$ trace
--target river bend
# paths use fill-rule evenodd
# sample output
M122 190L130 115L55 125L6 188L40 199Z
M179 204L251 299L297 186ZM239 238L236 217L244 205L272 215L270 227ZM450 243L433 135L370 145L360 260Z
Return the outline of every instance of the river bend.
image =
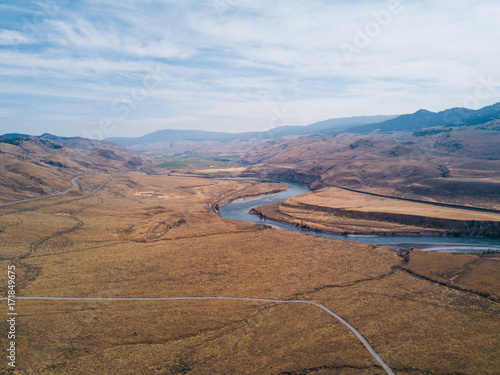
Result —
M254 215L248 214L251 209L259 206L277 202L281 202L295 195L310 192L310 188L303 184L279 181L288 185L290 189L280 193L269 195L263 195L255 197L241 198L234 201L220 208L220 215L224 218L259 223L269 224L278 228L299 232L308 233L312 233L319 236L337 239L349 240L372 244L379 246L389 246L398 249L406 249L417 248L428 251L436 251L458 253L479 253L491 250L500 251L500 240L482 238L416 235L412 236L395 235L391 236L363 235L340 235L316 232L312 232L292 225L268 219L262 219Z

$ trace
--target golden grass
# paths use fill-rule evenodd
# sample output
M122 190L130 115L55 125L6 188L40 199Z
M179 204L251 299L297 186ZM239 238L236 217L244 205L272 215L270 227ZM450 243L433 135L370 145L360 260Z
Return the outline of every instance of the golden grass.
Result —
M442 282L446 282L463 288L485 293L489 293L500 297L500 259L482 256L472 255L462 255L443 253L426 252L419 250L413 250L410 255L410 263L405 267L416 273Z
M484 212L462 209L442 207L414 202L404 201L387 198L372 196L336 188L326 188L319 191L290 198L287 203L294 204L300 204L300 203L365 212L378 212L404 214L437 218L460 220L495 221L500 221L500 214L496 213Z
M318 211L313 209L307 209L290 205L285 205L277 203L267 205L258 207L256 210L266 217L286 222L298 226L306 227L310 229L334 233L381 234L404 233L430 233L433 231L428 228L412 225L408 225L378 220L370 220L356 219L333 215L332 213Z
M392 267L402 260L391 250L358 243L330 239L279 230L267 230L261 225L221 219L213 210L214 204L241 196L276 190L280 184L259 184L253 181L223 181L179 176L163 177L131 173L114 177L91 197L87 194L109 176L103 175L82 179L82 191L69 196L5 207L0 212L2 251L1 269L14 262L17 267L20 296L120 297L228 296L310 300L324 304L345 318L361 331L397 374L440 373L493 374L498 367L498 305L492 301L417 278ZM382 372L365 349L344 326L314 306L228 301L83 302L84 301L18 301L18 369L23 373L56 374L176 374L281 374L377 374ZM0 274L1 285L6 285L6 272ZM0 329L5 332L7 322L2 321Z
M234 167L232 168L216 168L204 169L196 170L195 173L200 174L224 174L239 175L239 174L247 169L247 167Z

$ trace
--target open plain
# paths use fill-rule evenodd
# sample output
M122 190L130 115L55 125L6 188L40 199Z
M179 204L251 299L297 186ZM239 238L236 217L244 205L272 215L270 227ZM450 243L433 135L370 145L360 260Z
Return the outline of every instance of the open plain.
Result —
M215 180L184 176L150 176L137 172L95 174L79 178L77 189L66 194L2 207L0 213L1 266L6 271L8 265L16 265L17 296L74 297L202 297L211 296L313 301L322 304L344 318L361 333L396 374L495 374L498 368L499 306L496 302L476 294L454 289L400 269L401 259L392 249L271 229L264 225L220 219L215 207L238 197L274 191L283 188L279 184L248 181ZM382 368L347 328L320 309L309 305L248 301L111 301L17 300L18 362L17 373L60 374L383 374ZM2 286L7 284L7 271L1 274ZM5 366L2 373L15 373ZM5 332L8 322L2 321L1 326Z

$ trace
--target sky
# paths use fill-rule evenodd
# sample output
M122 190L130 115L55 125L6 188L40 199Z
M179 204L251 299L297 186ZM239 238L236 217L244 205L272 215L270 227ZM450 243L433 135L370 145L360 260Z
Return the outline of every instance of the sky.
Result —
M38 135L46 132L62 136L79 136L98 139L123 136L133 137L164 129L192 129L229 132L264 131L281 125L306 125L331 118L412 113L422 108L434 111L455 107L480 108L500 101L500 0L395 0L379 1L357 0L82 0L7 0L0 3L0 134L14 132Z

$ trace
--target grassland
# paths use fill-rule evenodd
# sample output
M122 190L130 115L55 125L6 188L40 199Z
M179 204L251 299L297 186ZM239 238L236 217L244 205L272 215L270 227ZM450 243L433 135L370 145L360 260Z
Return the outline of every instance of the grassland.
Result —
M497 256L479 255L461 255L445 253L427 253L420 250L412 250L409 256L409 261L405 268L415 273L439 282L484 294L490 296L500 302L500 286L497 281L500 280L500 260Z
M155 166L155 167L160 168L175 168L188 166L204 164L204 162L197 160L192 160L187 159L183 160L177 160L165 161Z
M203 175L227 175L236 176L247 169L247 167L243 167L238 163L241 159L241 155L219 155L211 157L200 155L191 155L189 156L177 157L162 159L160 163L153 167L160 173L167 169L183 173Z
M234 154L236 155L220 155L216 157L216 159L227 160L234 160L238 161L242 159L242 156L238 154Z
M277 184L262 184L252 181L223 181L183 176L151 176L131 172L124 174L98 174L81 178L79 189L67 195L2 207L0 213L1 268L14 263L18 276L18 296L128 297L228 296L286 299L305 299L323 304L345 318L362 333L397 374L495 374L500 365L498 351L500 306L493 301L422 279L395 267L402 261L391 249L270 229L262 225L221 219L212 207L238 197L276 190ZM18 300L18 372L24 374L290 374L382 374L381 369L360 343L346 328L317 308L306 306L234 301L158 301L138 302L42 301ZM5 290L7 272L2 272L0 278ZM5 332L8 323L0 322L0 331ZM12 373L3 362L3 373Z
M347 210L354 210L364 212L373 212L403 214L455 220L499 221L500 221L500 213L484 212L465 209L451 208L416 202L398 200L359 193L337 188L326 188L309 194L290 198L287 203L294 205L300 204L311 205L317 205L325 207L336 208Z
M239 175L248 168L244 167L235 167L233 168L212 168L208 169L196 170L195 173L203 175L213 175L211 174L218 175L226 174L233 175Z

